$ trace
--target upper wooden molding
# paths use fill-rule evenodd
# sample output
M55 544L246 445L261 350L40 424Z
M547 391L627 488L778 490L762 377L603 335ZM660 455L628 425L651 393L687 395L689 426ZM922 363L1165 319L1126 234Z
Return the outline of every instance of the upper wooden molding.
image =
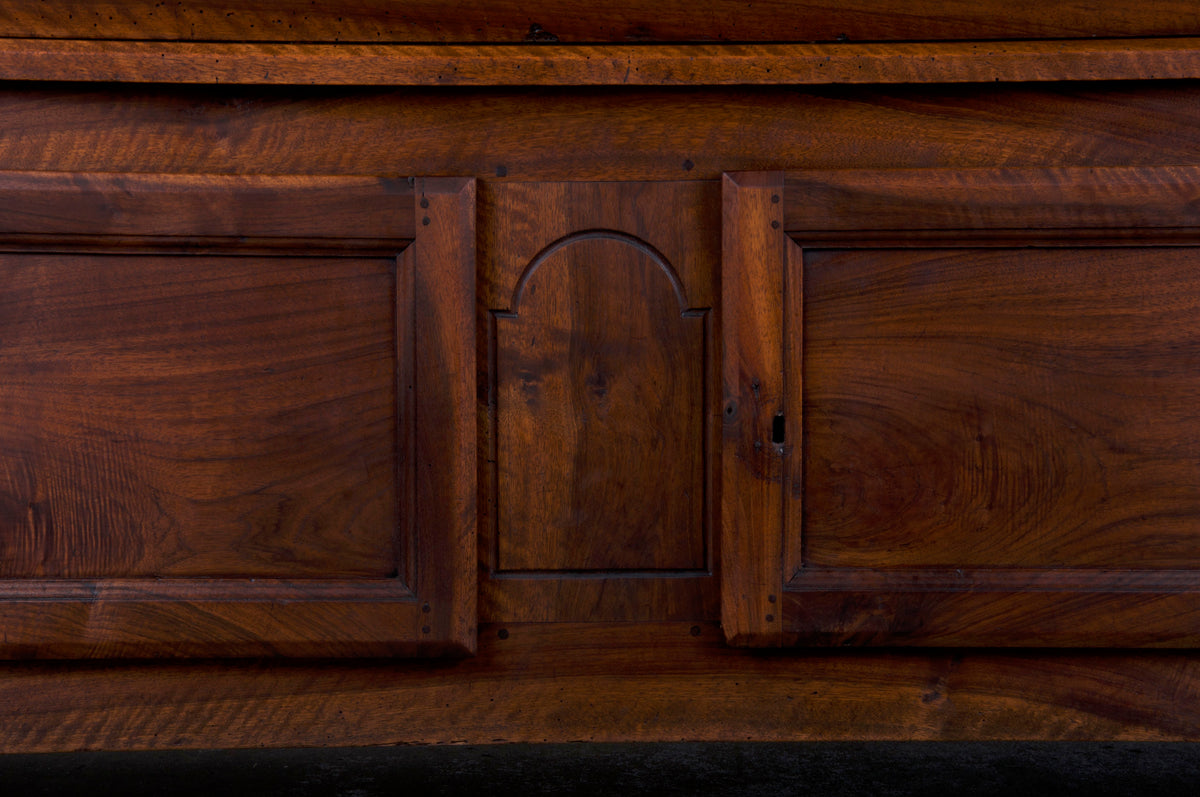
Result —
M864 84L1186 79L1200 78L1200 38L1053 41L839 44L550 45L546 46L477 45L301 44L0 39L0 80L206 84L457 86L624 85L757 85Z
M1107 0L757 0L610 0L604 3L554 0L353 0L316 3L305 0L205 0L183 3L152 0L7 0L0 8L0 37L178 41L352 42L363 43L533 42L868 41L1053 39L1200 35L1200 7L1192 0L1155 0L1139 3L1118 3Z

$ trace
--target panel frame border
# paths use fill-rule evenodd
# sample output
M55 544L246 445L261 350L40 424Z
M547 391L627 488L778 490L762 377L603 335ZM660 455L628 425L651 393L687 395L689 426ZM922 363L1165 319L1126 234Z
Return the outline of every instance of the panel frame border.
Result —
M781 461L754 464L746 448L764 440L763 420L725 427L725 499L722 509L722 618L727 642L739 646L1139 647L1182 648L1200 646L1200 570L1089 569L1072 572L1062 579L1043 569L931 569L875 570L801 567L788 573L788 541L803 533L788 522L800 517L803 492L801 425L803 401L800 369L788 365L802 362L803 248L1074 246L1200 246L1200 168L1192 166L1143 167L858 169L725 174L722 278L727 397L745 393L750 377L736 364L750 362L773 374L777 356L783 373L778 383L788 418L789 440L773 452ZM761 280L752 309L780 323L784 336L732 334L747 308L744 292ZM739 504L730 488L740 480L757 492ZM766 192L783 197L778 205L763 203ZM1096 631L1095 617L1105 617L1103 634ZM766 622L770 615L781 615L781 623Z
M411 510L401 513L397 536L412 532L399 550L395 578L353 580L226 578L0 579L0 658L16 659L391 656L472 655L476 639L475 529L476 521L474 369L475 183L473 178L334 177L0 172L0 250L20 252L167 251L281 255L327 251L334 256L388 256L396 259L397 412L398 496L412 496ZM328 216L289 213L289 198L336 199L343 214ZM350 239L343 228L345 214L361 219L373 235ZM178 630L197 626L205 628L204 638L181 636Z

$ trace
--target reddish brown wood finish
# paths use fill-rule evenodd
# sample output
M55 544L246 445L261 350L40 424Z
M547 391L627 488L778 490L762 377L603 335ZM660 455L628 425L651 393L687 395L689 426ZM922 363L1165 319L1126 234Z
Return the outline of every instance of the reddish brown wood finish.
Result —
M8 0L0 14L0 36L87 39L375 42L386 41L488 41L543 43L557 41L801 41L1068 38L1192 35L1200 32L1200 14L1189 0L1161 0L1133 5L1094 0L951 0L765 0L749 5L737 0L664 0L650 5L643 0L614 0L608 3L499 0L354 0L350 2L314 3L309 0L222 0L198 3L166 3L153 0L70 0L47 3L36 0Z
M397 517L395 427L394 259L146 255L0 254L4 282L1 338L5 341L3 406L4 471L0 574L5 579L112 578L382 578L393 570Z
M11 86L0 92L0 167L6 170L330 175L467 174L494 184L512 181L632 181L719 180L724 171L974 168L1200 165L1200 95L1191 84L1154 83L1093 86L1073 84L1042 88L994 86L756 88L689 90L630 89L397 91L300 89Z
M1062 42L822 44L706 45L556 45L517 49L503 45L361 45L110 42L0 39L0 73L11 80L208 84L292 84L414 86L550 86L629 85L657 86L856 84L955 82L1184 79L1200 77L1200 38Z
M1068 230L1076 237L1092 234L1113 237L1125 233L1133 242L1151 235L1156 242L1164 231L1200 228L1200 209L1196 203L1200 168L1183 164L1139 168L1104 166L1043 168L837 170L790 174L786 185L785 226L793 235L803 232L806 239L819 239L825 232L840 236L878 232L927 232L947 240L946 232L981 239L1040 240L1036 231L1046 231L1045 241L1057 231ZM1070 240L1059 232L1057 238Z
M611 230L584 230L547 245L529 262L506 311L495 313L499 525L497 563L499 571L706 570L706 483L704 462L706 332L705 311L689 310L673 266L644 240Z
M787 175L787 233L807 248L791 267L802 272L804 289L788 282L786 306L803 311L803 347L792 346L786 372L803 374L803 475L790 485L804 500L790 503L785 544L786 634L791 643L988 645L1193 646L1200 637L1200 582L1194 529L1200 519L1195 363L1200 311L1195 302L1194 207L1198 193L1189 168L1062 170L945 170ZM780 532L746 508L734 509L752 520L734 529L761 529L767 546ZM772 317L786 302L776 299L755 316ZM778 348L769 337L754 337L767 356ZM777 560L769 547L757 559L763 568ZM726 292L726 322L740 312ZM765 207L757 217L764 226L772 214ZM727 241L738 236L727 218Z
M24 172L3 172L3 192L0 197L0 244L54 240L59 242L124 245L125 241L152 240L158 245L227 246L232 238L240 245L279 249L302 243L327 249L395 249L398 241L405 245L416 236L416 224L411 214L397 211L397 204L413 193L404 179L379 177L262 176ZM364 237L349 237L346 230L362 230Z
M709 310L715 302L715 240L710 185L695 183L514 183L492 188L483 204L482 325L486 325L488 428L490 517L482 548L489 572L483 615L514 619L673 619L711 616L713 586L711 450L714 371Z
M473 637L474 437L472 422L473 195L470 182L389 180L16 174L1 176L0 232L10 251L0 256L5 281L0 315L3 490L0 533L2 653L9 656L300 655L432 653L469 648ZM439 434L413 438L409 430L420 419ZM398 235L417 230L412 247Z
M415 178L415 218L420 220L416 240L403 256L412 260L412 303L410 308L397 307L398 346L403 339L407 323L412 325L413 385L398 384L399 392L408 392L413 414L400 422L411 421L413 466L407 475L414 485L413 538L414 589L419 603L420 640L446 639L461 653L474 653L477 627L477 589L475 573L477 546L477 445L474 312L476 289L476 184L472 178Z
M723 184L722 268L723 418L721 504L721 619L726 638L733 645L777 646L781 641L782 619L779 607L783 526L785 436L781 432L786 428L783 300L788 241L780 232L783 213L783 176L777 173L726 175Z
M478 658L448 662L12 662L0 668L0 749L45 750L474 741L728 739L1197 739L1197 671L1194 651L1068 652L917 650L775 651L768 655L727 648L716 624L715 577L628 579L525 579L515 586L489 572L484 558L480 610L503 625L484 625ZM0 168L21 171L348 175L463 174L481 177L482 214L488 214L491 192L513 181L694 181L681 235L705 230L700 252L719 252L720 174L729 171L1200 166L1200 94L1187 83L691 89L640 88L383 90L355 88L5 85L0 93ZM859 577L873 602L883 591L910 607L965 600L997 610L979 626L1021 634L1021 619L1066 618L1054 632L1087 635L1088 585L1081 582L1078 602L1062 602L1061 593L1017 594L1025 615L981 573L965 573L989 596L924 588L915 599L894 583ZM1114 624L1170 635L1169 615L1145 578ZM370 645L380 603L317 618L322 630ZM243 621L241 603L196 600L223 632ZM970 39L961 11L905 23ZM1111 12L1187 21L1176 5ZM1153 576L1168 595L1192 575L1163 572ZM281 615L302 607L278 602L278 634L305 630ZM303 245L324 255L360 247L329 240ZM1137 235L1135 230L1086 235L1106 245ZM492 247L486 220L479 227L481 265ZM246 244L256 254L278 256L269 238ZM180 248L213 257L212 242L192 241ZM1188 244L1191 233L1160 229L1162 240ZM620 618L565 627L538 620ZM715 331L720 340L716 281L709 288ZM943 617L962 616L971 609L960 604L937 609ZM910 246L939 235L906 232ZM138 604L96 603L111 613ZM639 623L670 616L687 623ZM934 181L921 194L950 189ZM126 251L147 244L123 238ZM323 213L300 225L322 226ZM653 230L671 227L657 215Z
M30 663L0 667L0 747L10 752L100 749L163 749L354 744L747 740L1031 740L1200 740L1199 666L1193 654L1178 652L1045 653L978 651L877 652L868 656L856 651L758 655L725 646L716 624L585 624L483 625L477 657L451 662L381 662L361 664L234 662L121 665Z

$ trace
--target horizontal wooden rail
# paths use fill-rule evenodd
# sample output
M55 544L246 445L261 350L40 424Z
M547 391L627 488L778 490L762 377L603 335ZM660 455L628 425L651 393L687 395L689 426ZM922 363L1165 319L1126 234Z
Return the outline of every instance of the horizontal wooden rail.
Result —
M767 85L1183 79L1200 77L1200 38L1043 41L855 44L669 45L412 45L223 43L0 39L0 80L214 84L453 86L624 85Z
M0 38L88 39L101 40L333 42L384 43L542 42L587 43L834 41L949 41L1187 36L1200 34L1200 6L1193 0L1158 0L1128 4L1111 0L754 0L607 0L601 3L572 0L358 0L347 2L299 0L192 0L186 3L150 0L6 0L0 6Z

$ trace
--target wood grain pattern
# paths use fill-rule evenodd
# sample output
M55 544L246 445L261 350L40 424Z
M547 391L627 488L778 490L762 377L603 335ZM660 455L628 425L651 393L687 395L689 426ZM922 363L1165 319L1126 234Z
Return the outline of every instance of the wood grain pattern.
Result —
M786 236L781 235L783 175L776 173L726 175L723 182L722 260L723 368L724 387L720 541L722 556L721 593L722 627L730 644L766 646L779 645L783 618L779 606L782 566L785 440L775 437L777 419L785 420L784 321L785 268L788 261Z
M1156 249L809 251L804 259L807 285L805 374L807 393L806 563L825 568L1030 567L1193 569L1200 567L1200 434L1194 409L1200 396L1200 283L1195 279L1200 251L1183 247Z
M804 174L786 193L801 206L787 212L789 225L825 232L791 232L812 245L804 251L804 356L788 362L804 375L805 448L804 505L787 543L789 641L832 644L1194 645L1199 636L1195 534L1200 496L1196 491L1195 356L1200 309L1191 298L1197 259L1193 241L1195 190L1185 168L1096 170L935 170L856 174Z
M706 495L704 456L706 335L705 311L689 310L672 265L641 239L608 231L593 231L558 240L531 261L507 312L496 314L499 527L498 570L706 570Z
M719 740L929 740L933 739L1200 740L1200 663L1188 653L935 651L862 653L842 651L755 655L726 647L715 623L588 624L483 625L477 657L450 663L386 662L352 665L246 662L120 665L30 663L0 667L0 746L11 752L98 749L160 749L362 744Z
M481 211L485 242L481 270L481 310L492 326L487 336L488 451L489 517L482 555L488 570L484 614L508 619L654 619L710 616L712 602L711 477L713 363L709 311L714 302L716 226L712 224L711 187L698 183L513 183L488 190Z
M403 180L16 174L0 222L12 252L0 255L5 289L0 297L0 437L3 441L0 524L0 654L11 657L436 654L469 650L473 637L474 446L473 407L473 197L470 180L413 185ZM424 418L437 438L406 433ZM321 202L346 188L321 220ZM416 245L391 236L416 228ZM414 311L436 302L446 315ZM365 242L384 251L355 252Z
M413 385L399 385L401 391L411 390L414 486L415 589L420 599L420 616L414 610L413 631L419 624L421 639L450 641L463 653L474 651L476 636L477 467L475 302L476 288L476 184L472 178L416 178L413 213L420 221L419 232L410 251L413 262L413 305L396 311L407 315L413 329Z
M409 0L402 4L381 0L358 0L320 4L302 0L218 0L171 4L146 0L60 0L52 4L30 0L9 0L0 14L0 36L90 39L374 42L385 41L621 42L626 41L798 41L1069 38L1104 36L1174 36L1200 33L1200 14L1188 0L1156 0L1134 6L1091 0L1076 3L1069 0L813 0L764 0L749 6L735 0L666 0L650 5L641 0L616 0L603 4L531 0Z
M443 662L9 663L0 668L0 747L16 750L333 744L512 740L980 738L1197 739L1197 658L1192 652L886 650L752 653L724 648L716 619L713 578L526 580L515 589L483 568L480 611L507 624L483 627L478 660ZM680 202L683 236L719 229L719 176L726 170L1109 168L1200 165L1200 96L1190 83L1111 84L654 88L409 88L6 84L0 92L0 168L21 171L251 175L467 174L479 177L484 213L495 191L518 181L693 181L696 203ZM851 589L836 576L823 582L822 593L850 608L843 626L830 608L808 603L838 633L879 641L918 617L979 617L1016 641L1049 631L1074 645L1096 629L1148 629L1133 645L1171 638L1170 617L1196 614L1177 590L1192 574L1159 571L1150 579L1097 570L1094 577L1128 585L1132 600L1108 605L1086 577L1058 575L1055 589L1038 591L1041 572L963 572L979 595L952 589L959 574L903 571L863 574ZM34 643L73 638L117 650L109 629L155 616L158 627L177 629L190 605L207 617L181 655L225 652L214 642L252 626L263 654L330 655L338 645L313 645L316 637L384 651L375 633L392 609L346 581L329 585L326 595L341 608L297 625L295 596L314 596L312 581L268 584L278 600L269 619L245 620L250 583L197 582L182 602L172 582L156 584L155 612L135 600L149 585L109 579L100 592L92 581L45 583L48 598L9 608ZM1197 35L1187 27L1193 4L1153 3L1144 8L1041 3L1024 8L984 2L923 14L880 14L861 3L825 17L817 38L894 30L900 39L1080 35ZM189 36L197 15L155 26L105 6L117 31L137 39ZM713 16L712 25L758 24L775 40L789 30L779 13ZM183 240L177 251L226 258L230 244ZM560 628L544 623L558 619L626 618L629 622ZM89 593L105 597L69 613L51 601ZM146 241L84 241L92 255L115 244L141 254ZM229 33L197 27L203 37L248 39L252 29L240 24ZM659 3L652 24L693 27ZM255 256L278 257L279 238L248 243ZM563 6L566 21L580 32L597 19ZM1159 19L1165 29L1111 29L1118 17L1135 26ZM914 234L908 244L946 246L946 232L934 229L934 244ZM954 641L926 625L915 630L938 645ZM494 245L483 223L477 233L483 259ZM18 0L0 9L0 24L20 16ZM867 231L855 243L879 247L893 231L874 239ZM441 29L449 41L465 41L462 27ZM1023 615L1004 591L1018 584ZM1077 589L1078 601L1063 602L1062 585ZM585 204L611 201L600 186ZM141 655L135 638L117 655ZM525 36L534 20L525 19L511 34ZM341 35L332 21L316 39ZM399 39L415 28L388 24ZM481 269L480 295L493 288ZM1013 241L990 229L993 244ZM699 247L719 252L715 236ZM653 230L673 228L657 217ZM4 251L29 251L18 241Z
M280 175L267 177L203 174L127 174L6 171L0 174L0 242L15 243L53 238L56 243L123 244L123 240L153 240L154 245L200 245L234 238L243 248L255 244L296 247L298 243L357 249L378 249L388 254L415 237L416 225L411 213L398 212L414 193L406 179L381 177ZM357 230L360 238L346 234Z
M702 45L553 45L519 49L501 45L354 45L109 42L0 39L0 74L15 80L217 84L292 84L414 86L763 85L915 83L1183 79L1200 77L1200 39L1188 38L1054 42Z
M212 577L315 578L384 577L396 567L392 554L397 518L395 428L394 261L356 259L0 254L5 289L0 300L1 363L0 435L4 473L0 532L0 576L7 578Z
M671 90L635 89L405 91L239 88L199 88L10 86L0 92L0 167L7 170L328 175L467 174L495 183L537 180L719 180L723 171L774 169L852 169L1142 166L1200 165L1200 104L1195 86L1165 83L1149 85L1023 87L970 85L931 87Z
M1195 570L1151 571L1124 568L1107 570L1058 568L1018 569L959 568L945 573L929 568L860 573L847 568L811 569L784 593L785 645L883 646L1059 648L1195 648L1200 641L1200 600L1197 596Z
M1028 242L1033 230L1072 230L1077 237L1091 230L1145 236L1144 230L1200 228L1200 168L1183 165L1151 168L1101 166L1028 169L981 168L977 169L914 169L815 171L790 176L786 189L785 228L794 235L803 233L805 240L817 240L824 233L954 230L961 237L980 230L993 238L1006 231Z

